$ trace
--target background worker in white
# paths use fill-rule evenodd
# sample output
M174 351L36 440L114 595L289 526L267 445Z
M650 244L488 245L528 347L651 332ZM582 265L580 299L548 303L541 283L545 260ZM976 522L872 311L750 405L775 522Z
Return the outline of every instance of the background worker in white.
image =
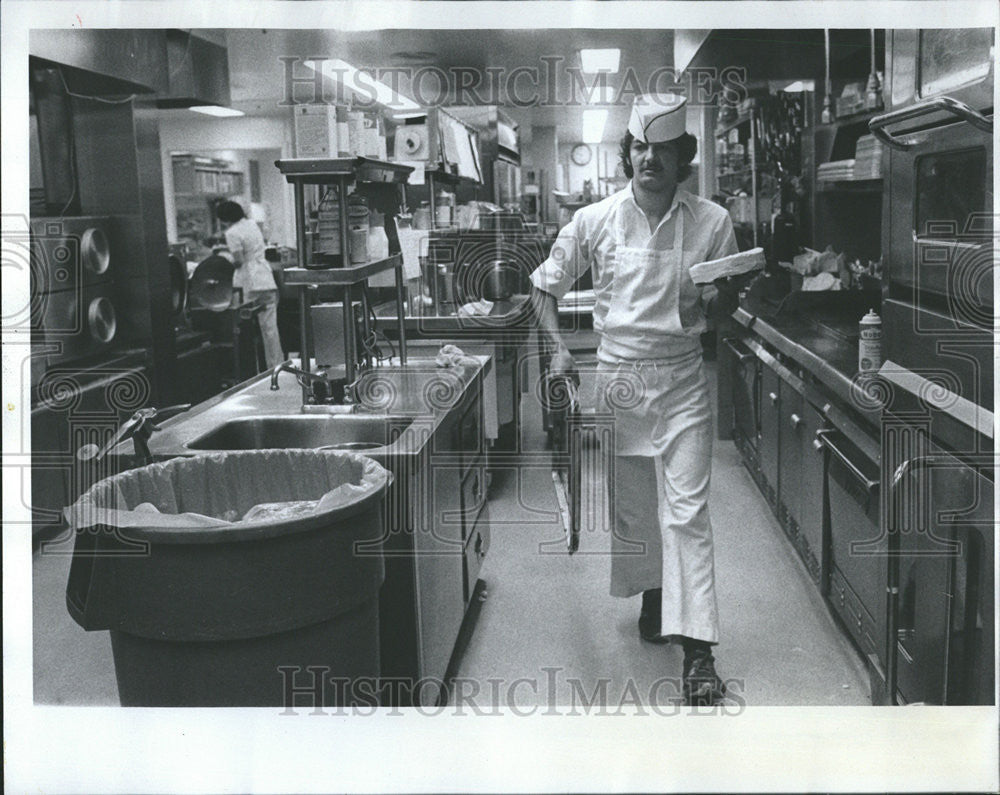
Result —
M265 258L265 243L257 224L246 217L241 206L237 202L225 201L217 207L216 214L223 225L227 247L234 260L233 287L243 289L244 300L255 300L265 307L258 313L258 322L261 333L267 367L272 368L284 361L277 322L278 289L269 264Z
M559 335L556 304L586 269L591 267L595 292L594 329L600 333L598 386L600 410L613 412L615 420L614 534L612 540L611 595L623 597L644 594L639 624L641 637L652 642L680 641L684 649L684 691L689 700L700 702L720 697L725 689L715 670L712 647L719 640L711 524L708 503L713 432L707 381L701 356L700 335L706 328L706 316L717 301L735 309L736 284L704 289L695 286L687 271L692 265L738 252L733 229L727 210L677 187L689 173L698 142L685 131L685 97L673 94L637 96L622 147L622 162L631 183L607 199L579 210L560 234L547 260L532 274L533 298L540 328L555 352L550 367L553 372L573 371L573 360Z

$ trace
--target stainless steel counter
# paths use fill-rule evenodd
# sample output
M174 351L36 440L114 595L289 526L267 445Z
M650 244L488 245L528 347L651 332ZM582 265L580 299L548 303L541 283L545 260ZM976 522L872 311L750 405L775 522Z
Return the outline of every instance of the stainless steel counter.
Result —
M365 373L357 384L358 401L356 413L364 415L403 415L420 420L421 433L409 429L382 452L397 454L418 454L452 407L457 405L470 387L492 369L492 359L487 356L474 356L478 366L437 368L433 358L412 358L406 366L382 367ZM279 390L270 390L270 373L263 373L161 424L161 430L154 433L149 444L150 450L156 459L194 455L206 451L192 448L193 441L233 420L259 416L302 416L302 392L293 373L282 372L278 379ZM126 455L132 453L129 441L117 450ZM330 414L331 422L338 416ZM323 415L311 414L321 419Z

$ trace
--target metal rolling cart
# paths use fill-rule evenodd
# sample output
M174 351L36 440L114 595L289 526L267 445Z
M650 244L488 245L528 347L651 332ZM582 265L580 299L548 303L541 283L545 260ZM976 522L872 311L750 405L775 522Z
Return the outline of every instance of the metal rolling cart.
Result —
M284 270L284 284L299 288L302 369L308 371L313 354L311 323L312 291L321 286L342 287L346 380L350 385L356 378L356 354L357 348L353 310L355 287L374 275L390 269L395 270L396 306L400 329L400 363L407 362L403 297L405 289L400 248L394 218L402 197L402 191L412 167L360 157L331 159L295 159L279 160L274 163L294 188L298 266ZM352 183L372 197L384 213L390 254L387 258L349 265L348 188ZM314 262L307 241L306 189L307 185L330 186L336 189L340 209L339 218L340 262ZM360 290L363 329L367 338L371 332L370 310L366 291ZM371 354L365 351L365 367L371 368Z

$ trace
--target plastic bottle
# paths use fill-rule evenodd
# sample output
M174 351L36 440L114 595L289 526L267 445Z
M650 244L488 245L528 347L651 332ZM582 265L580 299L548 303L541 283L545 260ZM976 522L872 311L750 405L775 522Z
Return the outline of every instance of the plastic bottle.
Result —
M389 257L389 241L384 226L384 218L381 213L372 211L370 215L370 225L368 231L367 247L368 257L373 260L383 260Z
M882 364L882 352L881 348L882 330L881 319L874 309L870 309L868 313L861 320L859 324L859 373L872 373L878 371Z

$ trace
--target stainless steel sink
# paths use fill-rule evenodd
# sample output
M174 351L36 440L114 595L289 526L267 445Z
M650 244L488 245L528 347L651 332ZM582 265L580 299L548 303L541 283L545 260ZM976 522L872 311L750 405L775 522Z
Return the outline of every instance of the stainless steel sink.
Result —
M243 450L285 448L325 448L360 451L378 449L391 445L412 422L412 417L393 416L337 415L279 415L275 416L255 416L232 419L188 443L188 448L196 450Z

